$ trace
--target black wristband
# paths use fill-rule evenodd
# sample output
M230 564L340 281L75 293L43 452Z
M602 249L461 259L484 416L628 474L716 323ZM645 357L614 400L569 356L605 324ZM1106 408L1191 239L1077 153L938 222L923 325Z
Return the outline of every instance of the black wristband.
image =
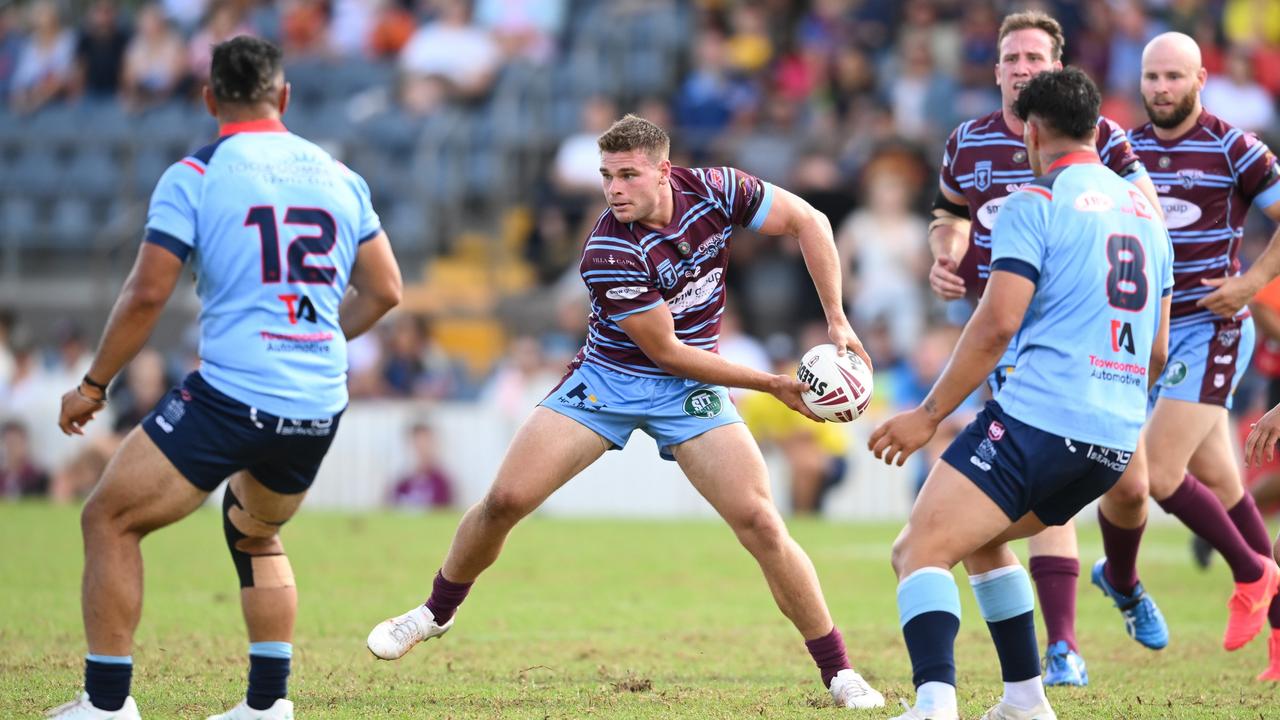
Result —
M108 385L96 382L86 373L82 380L84 384L99 390L105 395L108 389Z
M967 204L959 204L951 202L943 193L939 187L932 208L935 210L942 210L952 215L962 219L971 219L970 209Z

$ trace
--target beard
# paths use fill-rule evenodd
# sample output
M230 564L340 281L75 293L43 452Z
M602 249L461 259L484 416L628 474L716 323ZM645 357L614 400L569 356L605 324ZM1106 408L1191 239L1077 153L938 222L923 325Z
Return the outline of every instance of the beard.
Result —
M1190 115L1195 108L1197 96L1194 91L1188 93L1180 100L1175 103L1171 110L1163 111L1158 110L1149 103L1144 96L1143 100L1145 111L1154 126L1164 129L1170 129L1175 128L1184 122ZM1167 112L1162 117L1158 112Z

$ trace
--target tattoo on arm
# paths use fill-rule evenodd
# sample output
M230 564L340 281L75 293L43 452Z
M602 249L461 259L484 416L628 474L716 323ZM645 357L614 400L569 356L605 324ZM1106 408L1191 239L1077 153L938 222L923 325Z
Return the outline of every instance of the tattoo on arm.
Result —
M936 400L931 397L926 399L923 405L926 412L931 416L935 415L937 410L937 405Z

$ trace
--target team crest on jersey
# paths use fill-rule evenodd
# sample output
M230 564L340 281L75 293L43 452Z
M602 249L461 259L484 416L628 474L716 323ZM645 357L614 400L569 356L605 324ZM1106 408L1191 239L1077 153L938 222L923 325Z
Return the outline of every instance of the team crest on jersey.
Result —
M669 289L674 288L678 281L678 275L674 267L669 259L663 259L657 268L659 283L664 289Z
M1002 423L998 421L992 421L988 428L988 436L992 442L998 442L1004 437L1006 430Z
M688 256L692 249L691 244L686 240L682 240L676 243L677 251L683 256Z
M1229 348L1235 345L1239 339L1241 332L1239 328L1232 328L1220 331L1217 336L1217 343L1224 348Z
M1195 187L1204 176L1204 171L1197 169L1181 169L1176 173L1180 183L1184 188L1189 189Z
M707 170L706 177L708 184L715 189L723 191L724 187L724 178L723 173L718 169L712 168Z
M1016 151L1012 157L1012 161L1017 164L1021 164L1027 160L1027 154L1025 150Z
M691 416L706 419L714 418L722 412L723 404L719 395L714 391L707 388L699 388L686 396L683 406L684 412Z
M992 161L980 161L975 164L974 173L974 181L976 189L984 192L990 188L992 180Z

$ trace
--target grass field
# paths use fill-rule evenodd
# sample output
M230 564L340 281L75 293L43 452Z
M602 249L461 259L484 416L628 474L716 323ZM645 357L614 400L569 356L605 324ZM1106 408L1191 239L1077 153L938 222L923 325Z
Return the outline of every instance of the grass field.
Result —
M420 647L398 663L375 662L362 643L372 624L421 600L456 524L456 516L350 515L308 513L289 525L284 536L298 579L302 598L290 691L302 718L833 718L849 712L830 707L802 644L774 606L753 562L725 528L713 522L531 520L516 531L503 558L477 585L450 636ZM1050 695L1061 718L1280 718L1280 688L1253 682L1266 660L1265 634L1238 653L1226 654L1219 645L1230 581L1220 561L1205 575L1189 566L1184 530L1159 527L1144 540L1143 575L1171 624L1172 645L1160 653L1147 652L1125 637L1119 616L1082 577L1079 634L1093 683L1084 690L1054 690ZM218 513L206 510L144 541L147 596L135 654L134 692L145 717L201 718L237 703L243 692L246 652L234 573L221 536ZM78 594L81 554L77 511L38 505L0 506L0 718L32 717L79 692L84 652ZM815 562L856 666L897 706L898 697L910 697L910 668L897 626L893 579L886 556L897 527L798 522L791 529ZM999 696L999 671L983 624L963 583L964 615L957 651L963 718L976 717ZM1095 527L1081 528L1085 567L1099 551ZM864 711L861 717L886 718L896 712Z

